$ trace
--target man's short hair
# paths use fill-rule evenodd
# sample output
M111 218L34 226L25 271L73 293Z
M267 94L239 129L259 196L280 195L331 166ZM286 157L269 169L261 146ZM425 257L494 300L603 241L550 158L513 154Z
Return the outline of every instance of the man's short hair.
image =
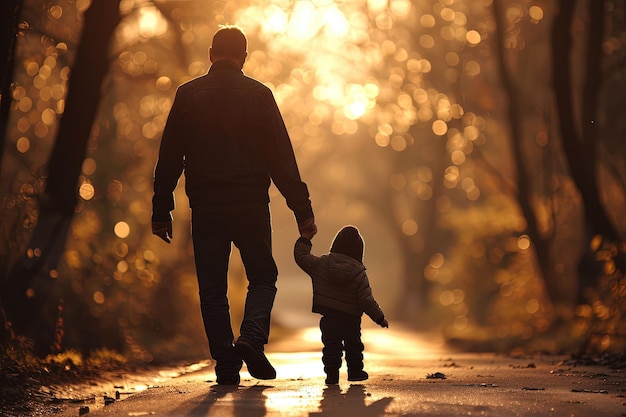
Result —
M247 40L245 35L241 29L235 26L225 25L220 27L214 35L211 48L214 56L224 57L237 59L247 52Z

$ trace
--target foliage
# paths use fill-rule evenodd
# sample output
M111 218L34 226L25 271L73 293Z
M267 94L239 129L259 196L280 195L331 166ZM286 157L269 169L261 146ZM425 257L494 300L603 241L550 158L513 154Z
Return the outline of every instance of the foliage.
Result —
M503 93L494 55L492 1L447 0L312 2L189 2L124 0L119 7L123 17L109 55L111 65L78 184L79 201L61 262L46 272L56 288L51 316L62 298L65 331L59 352L69 347L86 356L103 347L133 360L154 361L178 355L207 356L197 297L183 178L176 192L174 241L169 247L154 240L150 228L152 174L162 130L177 86L208 70L207 48L218 23L238 23L251 38L245 72L272 87L292 138L303 177L310 187L320 231L315 243L331 238L337 225L357 223L367 239L366 260L373 287L388 291L385 308L396 318L441 327L449 338L469 338L478 334L504 348L531 343L576 313L577 328L562 333L576 344L589 338L594 349L614 349L623 335L623 272L605 267L600 287L588 293L590 303L575 310L576 265L586 244L580 196L566 167L553 113L548 62L549 32L556 2L504 1L507 57L518 81L521 155L529 166L529 200L536 213L539 231L552 238L550 276L540 270L516 192L518 181ZM52 148L81 29L82 15L90 2L25 0L8 135L0 180L0 274L23 252L38 217L39 200L46 180L46 162ZM623 120L602 128L601 189L619 229L623 232ZM282 276L295 275L290 249L296 236L292 216L280 205L272 188L276 255ZM604 51L614 63L624 56L623 1L609 1L612 24ZM602 97L601 116L613 119L626 95L609 93L624 90L623 66L614 65ZM233 269L234 308L237 312L246 287L242 269ZM602 249L600 262L607 266L616 249ZM99 362L118 361L114 355L92 353ZM585 28L584 17L578 17L576 28Z
M34 354L33 347L33 341L22 336L17 336L13 343L11 343L6 346L2 346L2 357L3 369L9 369L11 363L19 369L29 370L38 368L40 364L39 358Z
M576 311L576 336L587 339L587 350L591 352L626 352L626 274L615 266L619 258L623 258L626 253L626 248L623 244L617 245L606 241L597 235L591 243L596 254L598 261L602 262L604 271L599 289L588 289L587 294L588 304L579 305Z
M93 352L88 356L83 356L80 352L71 349L41 358L35 354L33 341L21 337L2 345L0 352L0 384L3 388L0 393L0 414L8 417L30 415L47 415L52 412L58 412L59 408L54 405L60 403L62 398L78 386L93 386L111 381L121 373L137 371L141 367L142 363L129 363L124 356L115 351L103 349Z

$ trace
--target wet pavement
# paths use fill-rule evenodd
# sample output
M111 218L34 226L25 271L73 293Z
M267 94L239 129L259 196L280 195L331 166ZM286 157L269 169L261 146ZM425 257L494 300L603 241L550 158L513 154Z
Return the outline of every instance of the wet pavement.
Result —
M243 367L241 384L237 387L217 386L211 362L159 371L152 375L127 377L108 386L92 387L94 401L59 406L53 415L61 417L84 415L91 417L112 416L217 417L330 416L347 417L410 416L626 416L626 375L601 366L577 366L566 356L539 355L514 357L484 353L451 352L435 338L416 334L405 329L394 329L393 324L391 329L363 328L363 339L366 346L365 366L370 375L368 380L357 383L347 381L344 366L338 386L325 386L320 356L319 330L315 328L293 331L293 336L267 346L268 357L277 369L277 380L261 381L251 378Z

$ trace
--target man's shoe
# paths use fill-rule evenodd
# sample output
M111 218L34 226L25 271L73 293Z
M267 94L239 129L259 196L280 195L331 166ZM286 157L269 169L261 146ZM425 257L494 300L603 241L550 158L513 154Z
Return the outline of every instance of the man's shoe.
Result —
M276 379L276 372L262 350L254 349L247 341L237 341L235 344L235 349L246 364L250 375L258 379L265 380Z
M330 370L332 371L327 371L327 376L324 382L328 385L335 385L339 383L339 370Z
M229 375L218 375L216 379L217 379L217 384L222 385L239 385L240 381L240 376L237 372L237 374Z
M363 370L359 370L361 371L352 372L348 372L348 381L360 381L367 380L369 376L368 373Z

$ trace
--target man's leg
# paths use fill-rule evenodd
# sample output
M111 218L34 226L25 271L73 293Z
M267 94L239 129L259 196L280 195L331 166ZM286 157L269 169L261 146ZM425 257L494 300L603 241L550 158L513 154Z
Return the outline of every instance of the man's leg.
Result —
M235 352L233 343L234 337L231 325L227 294L228 282L228 265L231 248L231 242L221 220L210 214L194 211L192 215L192 231L196 269L199 284L200 304L204 325L209 344L211 355L216 362L215 372L219 383L232 384L239 384L239 371L242 365L242 361Z
M264 345L268 343L269 338L271 314L276 293L277 269L272 253L270 215L268 206L264 205L251 212L241 216L237 224L237 231L234 242L239 249L249 285L246 298L244 315L241 326L238 346L252 376L261 379L275 379L275 371L263 353Z

